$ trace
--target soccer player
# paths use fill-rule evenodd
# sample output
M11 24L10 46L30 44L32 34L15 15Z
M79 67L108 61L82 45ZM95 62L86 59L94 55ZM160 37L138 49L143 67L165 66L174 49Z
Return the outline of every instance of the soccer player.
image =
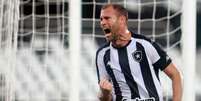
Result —
M128 18L128 13L126 9L119 5L113 4L108 4L103 6L101 10L100 19L100 24L105 34L106 39L108 42L102 47L97 51L96 58L96 64L99 84L101 92L99 98L102 101L163 101L163 93L158 73L159 73L159 70L163 71L172 81L173 97L173 101L181 101L182 93L182 86L181 77L179 72L166 53L154 42L141 35L135 34L129 30L128 30L127 26Z

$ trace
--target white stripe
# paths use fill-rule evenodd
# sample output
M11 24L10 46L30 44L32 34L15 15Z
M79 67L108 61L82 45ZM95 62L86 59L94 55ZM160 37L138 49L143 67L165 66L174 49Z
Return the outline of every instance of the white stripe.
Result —
M107 49L108 51L109 47L105 47L107 48L103 48L102 51L101 49L97 55L97 64L99 72L100 80L104 78L106 79L110 79L108 74L107 73L106 68L105 70L104 60L104 56Z
M145 50L146 54L152 63L153 64L160 59L160 57L158 53L151 43L145 40L137 39L137 42L141 43L143 46Z

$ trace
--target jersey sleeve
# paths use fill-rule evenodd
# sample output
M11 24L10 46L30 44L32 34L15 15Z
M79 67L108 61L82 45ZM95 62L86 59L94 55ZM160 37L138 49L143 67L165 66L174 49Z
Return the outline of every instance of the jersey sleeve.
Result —
M157 69L163 70L171 63L171 59L170 58L164 50L155 42L150 42L149 46L148 44L147 53L149 58L152 63L152 64L156 70Z
M107 73L104 63L104 52L97 51L96 56L96 65L98 80L98 84L100 81L100 80L104 78L109 79L109 75Z

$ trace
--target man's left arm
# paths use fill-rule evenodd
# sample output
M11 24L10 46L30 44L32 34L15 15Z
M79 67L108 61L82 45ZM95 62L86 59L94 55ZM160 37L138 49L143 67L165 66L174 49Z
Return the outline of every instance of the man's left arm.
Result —
M181 101L182 99L182 81L181 76L179 71L175 66L173 63L170 63L164 70L164 71L172 81L173 95L173 101Z

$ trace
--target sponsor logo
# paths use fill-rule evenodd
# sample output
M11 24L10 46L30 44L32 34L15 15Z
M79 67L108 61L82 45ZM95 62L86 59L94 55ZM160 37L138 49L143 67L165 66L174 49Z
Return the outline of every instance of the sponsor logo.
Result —
M155 98L151 97L153 98L145 98L139 99L141 98L131 99L124 99L121 101L155 101Z

